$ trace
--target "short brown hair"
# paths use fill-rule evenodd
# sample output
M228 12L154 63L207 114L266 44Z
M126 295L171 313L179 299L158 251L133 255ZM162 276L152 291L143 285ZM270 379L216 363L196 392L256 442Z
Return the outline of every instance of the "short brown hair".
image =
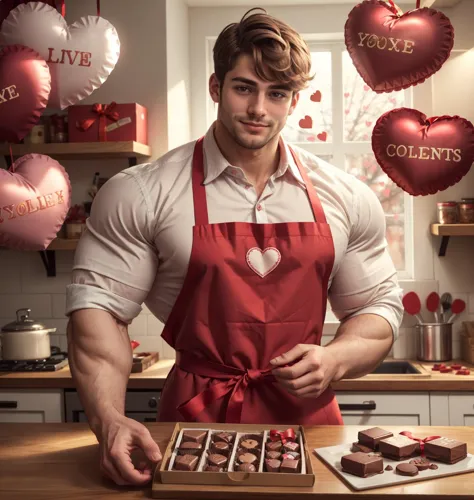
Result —
M242 54L247 54L254 58L256 76L263 80L277 82L289 87L292 91L297 92L307 87L307 82L313 78L310 74L311 66L311 55L307 44L297 32L287 24L267 14L265 10L260 8L248 10L239 23L230 24L224 28L218 37L213 50L214 68L216 76L222 88L226 74L234 68L238 57ZM263 10L257 13L249 15L253 10Z

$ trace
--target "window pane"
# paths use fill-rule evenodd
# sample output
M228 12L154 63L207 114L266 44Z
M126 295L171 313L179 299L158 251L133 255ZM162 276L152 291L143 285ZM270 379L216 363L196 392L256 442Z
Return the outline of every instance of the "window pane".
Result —
M405 260L404 207L404 192L394 183L390 179L382 170L376 161L374 156L371 152L370 154L352 155L346 155L346 171L359 179L367 185L375 192L385 212L387 228L386 235L391 256L396 266L397 270L405 270Z
M384 113L393 109L405 106L405 94L403 90L395 92L379 94L372 91L365 83L358 73L347 51L343 51L343 74L344 126L344 140L348 142L357 141L370 141L373 128L378 118Z
M331 52L312 52L312 71L314 75L314 79L309 82L309 87L300 92L300 96L299 101L292 115L289 116L285 127L282 132L283 137L290 142L310 143L327 142L332 142L332 73Z

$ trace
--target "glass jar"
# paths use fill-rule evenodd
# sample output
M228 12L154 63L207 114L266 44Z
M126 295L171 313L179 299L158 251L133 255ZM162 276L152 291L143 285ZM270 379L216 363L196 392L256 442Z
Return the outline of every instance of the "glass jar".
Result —
M474 198L463 198L459 204L459 222L466 224L474 224Z
M458 206L457 202L453 201L446 201L437 203L438 219L438 224L453 224L457 223L458 219Z

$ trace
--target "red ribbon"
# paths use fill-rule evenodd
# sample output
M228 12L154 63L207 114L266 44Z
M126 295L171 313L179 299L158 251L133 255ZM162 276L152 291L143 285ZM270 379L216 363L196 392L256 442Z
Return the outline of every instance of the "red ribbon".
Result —
M210 378L217 379L211 386L176 408L187 421L194 421L203 410L214 402L230 393L230 397L226 411L225 423L240 423L245 392L249 384L259 383L275 380L271 372L273 367L265 370L251 369L245 370L213 362L197 357L193 353L179 350L176 354L176 365L187 372Z
M94 104L91 109L97 116L87 119L83 120L78 124L78 128L83 131L88 130L96 121L99 117L99 141L102 142L106 141L106 122L107 118L115 122L119 119L119 113L115 109L118 103L112 102L108 105Z
M440 116L430 117L425 120L425 124L422 130L423 135L423 139L427 137L426 136L428 132L429 127L436 122L443 119L450 118L450 116L446 115L442 115L444 116Z
M420 443L420 447L421 455L425 454L424 453L424 444L427 442L440 438L442 436L429 436L423 439L415 437L408 431L402 431L404 432L400 432L400 434L405 436Z
M294 441L296 437L295 432L292 428L288 428L285 432L274 430L270 430L270 439L273 441L281 441L283 445L284 444L285 444L287 440Z

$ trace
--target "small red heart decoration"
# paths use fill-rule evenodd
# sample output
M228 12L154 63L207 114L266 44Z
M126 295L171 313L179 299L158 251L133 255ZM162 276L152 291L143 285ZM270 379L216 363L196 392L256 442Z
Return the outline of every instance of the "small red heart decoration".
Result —
M350 109L346 109L345 112L346 116L347 115L350 113Z
M307 139L309 142L314 142L316 141L316 137L312 135L313 136L308 136Z
M319 133L317 136L317 138L321 141L325 142L327 139L327 132L324 131L324 132Z
M469 171L474 161L474 127L471 122L458 116L445 116L428 118L418 110L406 108L399 108L383 114L376 122L372 136L372 148L378 163L387 175L402 189L412 195L428 195L444 190L460 181Z
M347 98L350 96L350 93L346 93L348 92L344 93L344 97Z
M311 101L316 102L320 102L322 97L322 95L320 91L318 90L312 94L310 98Z
M363 79L371 89L378 93L404 89L422 82L439 70L449 56L454 44L454 30L449 20L443 13L431 8L416 9L400 15L396 7L389 5L381 0L367 0L353 7L345 24L345 44L357 70Z
M371 121L366 121L366 126L369 127L373 124L372 123Z
M71 196L71 188L68 174L58 162L48 156L36 154L30 154L20 158L7 170L0 169L0 245L11 249L28 250L45 250L56 236L64 221L70 208Z
M305 115L305 117L299 121L299 124L300 128L307 129L311 129L313 124L312 119L309 115Z

